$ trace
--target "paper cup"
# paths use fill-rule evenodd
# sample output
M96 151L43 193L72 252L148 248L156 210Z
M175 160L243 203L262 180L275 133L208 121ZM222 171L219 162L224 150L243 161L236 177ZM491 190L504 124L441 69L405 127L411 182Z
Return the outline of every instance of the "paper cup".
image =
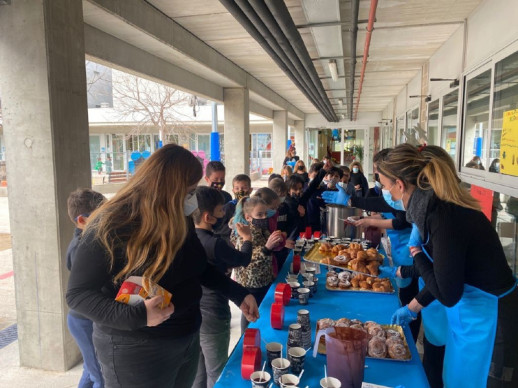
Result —
M314 289L314 285L315 285L313 281L304 281L302 286L310 290L309 296L312 297L313 297Z
M271 367L273 359L280 358L282 357L282 349L283 347L281 343L274 342L266 343L266 347L268 364Z
M320 386L323 388L341 388L341 381L333 377L328 377L326 378L322 378L320 381Z
M300 381L298 377L292 374L285 374L280 377L279 381L281 388L293 388L293 387L298 385Z
M271 376L268 372L257 371L253 373L252 373L250 377L252 384L252 388L259 388L266 387L270 384Z
M297 289L300 288L300 283L298 282L289 282L288 284L290 285L291 289L291 297L292 299L296 299L298 298Z
M290 366L290 361L284 358L277 358L272 361L272 367L274 378L274 380L275 384L279 385L279 381L280 377L286 374L288 374Z
M291 365L291 372L296 375L300 374L304 366L306 351L304 348L300 347L293 347L288 350L288 360L290 361Z
M299 302L299 304L303 305L307 305L309 300L310 292L311 291L307 288L299 288L297 291Z

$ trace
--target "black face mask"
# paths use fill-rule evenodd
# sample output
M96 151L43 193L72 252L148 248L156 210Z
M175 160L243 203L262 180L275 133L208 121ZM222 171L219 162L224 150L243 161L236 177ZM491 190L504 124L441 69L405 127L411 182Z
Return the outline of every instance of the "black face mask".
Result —
M248 193L247 193L243 190L239 191L234 193L236 200L238 200L238 201L245 197L247 197L249 196Z
M218 190L222 190L224 185L225 185L225 184L224 180L223 182L211 182L210 188L214 188Z
M375 181L380 182L379 178L379 174L377 173L375 173L374 176Z
M219 229L223 223L223 219L224 217L219 218L212 215L212 217L216 219L216 223L213 224L212 227L215 230Z
M252 225L257 228L260 229L268 229L269 225L269 223L268 218L260 219L253 218L252 221Z

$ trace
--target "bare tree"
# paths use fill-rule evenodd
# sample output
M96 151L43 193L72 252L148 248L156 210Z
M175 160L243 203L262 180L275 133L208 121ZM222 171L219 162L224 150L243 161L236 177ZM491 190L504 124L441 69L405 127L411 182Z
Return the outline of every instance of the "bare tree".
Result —
M160 140L164 141L167 134L173 134L183 137L190 137L193 133L193 128L184 122L192 120L190 107L196 99L191 95L168 86L154 82L125 73L114 70L112 80L113 84L114 110L118 114L121 121L131 121L137 124L132 133L139 133L150 126L157 128L159 132Z

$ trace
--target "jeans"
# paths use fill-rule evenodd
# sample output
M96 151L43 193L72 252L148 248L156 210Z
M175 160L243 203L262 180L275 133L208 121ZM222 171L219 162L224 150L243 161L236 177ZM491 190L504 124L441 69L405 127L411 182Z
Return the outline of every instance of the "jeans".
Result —
M75 340L79 348L83 358L83 373L78 384L78 388L100 388L104 387L101 371L96 355L92 338L93 328L93 323L90 319L79 318L69 313L67 319L68 327L71 334Z
M261 303L269 289L271 285L271 284L268 285L263 287L257 288L247 288L247 289L251 295L252 294L256 300L257 304L259 307ZM243 334L247 328L249 323L245 316L242 313L241 320L241 333Z
M193 388L212 388L215 384L225 365L228 358L228 351L230 339L230 319L220 319L212 315L202 313L202 325L200 329L200 353L197 373Z
M196 374L200 349L199 332L178 338L162 337L136 337L108 334L94 326L93 341L96 348L104 379L106 388L145 388L154 387L181 388L192 387Z

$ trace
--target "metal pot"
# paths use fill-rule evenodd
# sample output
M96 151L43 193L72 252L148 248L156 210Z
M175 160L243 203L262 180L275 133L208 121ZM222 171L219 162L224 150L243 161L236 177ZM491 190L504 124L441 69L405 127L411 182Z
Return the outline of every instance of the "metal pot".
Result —
M361 216L363 212L362 209L333 204L328 204L326 207L326 215L327 235L336 237L345 238L357 239L361 238L361 232L360 228L357 228L351 224L344 221L349 217L354 216Z

